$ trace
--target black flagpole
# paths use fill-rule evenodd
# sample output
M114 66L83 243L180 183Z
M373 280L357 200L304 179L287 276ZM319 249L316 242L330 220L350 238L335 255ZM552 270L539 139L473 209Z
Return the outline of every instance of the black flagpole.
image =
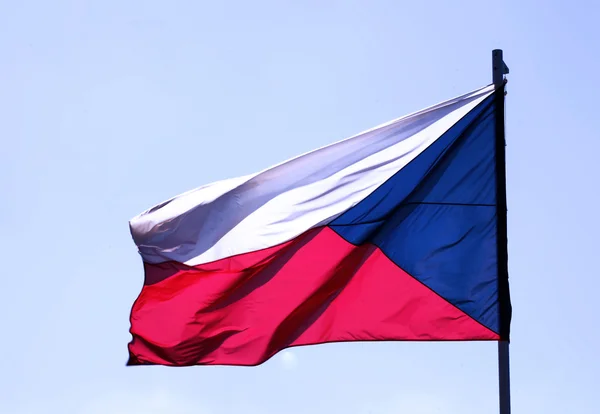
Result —
M505 80L504 75L509 73L508 68L504 62L502 50L498 49L492 51L493 77L493 82L496 88L495 94L496 102L496 161L497 211L498 219L497 238L498 252L497 256L498 264L498 284L500 324L500 339L498 343L499 400L500 414L510 414L511 410L510 383L509 338L511 311L508 284L508 259L507 220L506 181L505 156L505 116L504 112L505 92Z

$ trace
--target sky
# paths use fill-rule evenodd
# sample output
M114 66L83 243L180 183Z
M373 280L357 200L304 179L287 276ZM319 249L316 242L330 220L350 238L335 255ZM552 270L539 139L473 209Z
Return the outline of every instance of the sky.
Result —
M509 268L513 307L511 370L513 413L597 413L600 364L596 300L600 282L597 270L600 126L595 99L600 69L598 50L600 6L595 2L510 0L502 2L337 0L271 1L20 1L0 0L0 223L1 279L0 324L0 412L8 414L191 414L293 414L492 413L498 411L497 354L495 343L351 343L314 346L284 351L259 367L126 367L129 312L144 280L141 260L129 234L128 219L170 197L212 181L247 174L491 83L491 49L502 48L510 71L506 107Z

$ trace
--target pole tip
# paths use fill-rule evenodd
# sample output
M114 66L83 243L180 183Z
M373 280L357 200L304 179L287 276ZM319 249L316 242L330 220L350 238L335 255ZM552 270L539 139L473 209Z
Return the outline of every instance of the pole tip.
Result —
M504 79L504 75L509 74L509 68L505 63L503 59L503 49L494 49L492 52L493 81L493 83L497 85L501 85Z

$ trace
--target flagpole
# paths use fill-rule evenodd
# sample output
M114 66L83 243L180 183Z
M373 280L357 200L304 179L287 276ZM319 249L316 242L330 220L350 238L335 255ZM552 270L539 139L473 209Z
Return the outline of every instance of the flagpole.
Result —
M507 218L506 181L505 158L505 116L504 112L505 82L504 75L510 73L503 59L503 50L497 49L492 51L493 82L496 88L496 169L498 217L498 276L499 284L498 288L500 300L500 339L498 343L499 402L499 414L510 414L511 410L510 383L509 332L511 314L508 284Z

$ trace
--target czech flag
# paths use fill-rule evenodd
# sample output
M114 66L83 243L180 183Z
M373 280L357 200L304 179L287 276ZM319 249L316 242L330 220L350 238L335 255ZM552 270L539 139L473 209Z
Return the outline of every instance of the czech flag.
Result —
M490 85L252 174L208 184L175 197L140 214L130 221L130 231L144 263L144 285L132 309L128 365L258 365L286 347L345 341L423 341L508 340L511 309L506 268L506 212L504 164L504 88Z

